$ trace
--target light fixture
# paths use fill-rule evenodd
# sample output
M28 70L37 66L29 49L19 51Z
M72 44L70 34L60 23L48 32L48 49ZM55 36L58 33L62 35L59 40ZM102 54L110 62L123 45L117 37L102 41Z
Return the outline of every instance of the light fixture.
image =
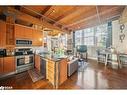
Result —
M52 12L54 13L55 11L53 8Z
M39 41L42 41L42 38L39 38Z

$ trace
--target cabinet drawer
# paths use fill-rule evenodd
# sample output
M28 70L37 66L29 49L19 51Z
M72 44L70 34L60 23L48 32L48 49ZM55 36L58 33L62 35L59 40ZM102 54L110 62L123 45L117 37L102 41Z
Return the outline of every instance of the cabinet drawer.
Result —
M54 69L55 68L54 65L50 64L48 64L48 68Z
M48 68L48 72L49 74L53 74L54 76L54 69Z
M54 68L55 64L56 63L51 62L53 63L48 63L48 66Z
M48 80L54 85L54 78L52 76L48 76Z

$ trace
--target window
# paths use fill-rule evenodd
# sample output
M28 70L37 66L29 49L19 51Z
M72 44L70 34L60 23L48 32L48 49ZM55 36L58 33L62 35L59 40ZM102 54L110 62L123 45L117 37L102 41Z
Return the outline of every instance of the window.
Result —
M106 24L108 23L97 26L85 29L76 31L75 34L75 45L81 45L84 44L82 45L95 46L93 45L101 47L106 47L106 43L107 35L108 25Z
M96 28L95 31L95 36L96 42L96 46L102 47L106 47L106 43L107 35L107 24L102 24L104 25L100 25L96 27L94 28Z
M92 45L90 46L94 45L94 33L93 28L87 28L89 29L84 29L83 33L84 31L84 38L83 36L84 42L83 44L86 45Z
M81 39L82 37L82 30L78 30L80 31L76 31L75 36L75 41L76 45L81 45L82 41Z

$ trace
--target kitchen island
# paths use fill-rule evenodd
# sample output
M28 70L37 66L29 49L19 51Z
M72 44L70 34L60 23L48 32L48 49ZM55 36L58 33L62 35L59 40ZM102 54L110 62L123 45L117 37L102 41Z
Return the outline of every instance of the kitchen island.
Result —
M59 86L60 85L65 81L67 80L67 57L66 56L62 57L58 57L47 54L40 54L40 59L44 61L40 61L43 62L45 61L46 63L46 79L48 79L51 84L52 84L54 88L58 88ZM43 66L45 65L40 65Z

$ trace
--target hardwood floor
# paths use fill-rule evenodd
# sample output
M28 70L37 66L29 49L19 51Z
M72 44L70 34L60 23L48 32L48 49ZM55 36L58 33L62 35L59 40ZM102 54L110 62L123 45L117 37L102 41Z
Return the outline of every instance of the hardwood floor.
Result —
M77 72L75 73L64 82L58 89L127 89L127 67L120 69L112 69L111 66L105 67L103 63L97 64L97 62L92 60L89 60L88 63L89 63L88 67L83 71L85 72ZM25 72L15 75L12 76L5 79L0 80L0 86L12 86L14 90L15 89L53 89L53 86L47 81L49 80L41 80L34 83L32 81L28 73L29 72Z

